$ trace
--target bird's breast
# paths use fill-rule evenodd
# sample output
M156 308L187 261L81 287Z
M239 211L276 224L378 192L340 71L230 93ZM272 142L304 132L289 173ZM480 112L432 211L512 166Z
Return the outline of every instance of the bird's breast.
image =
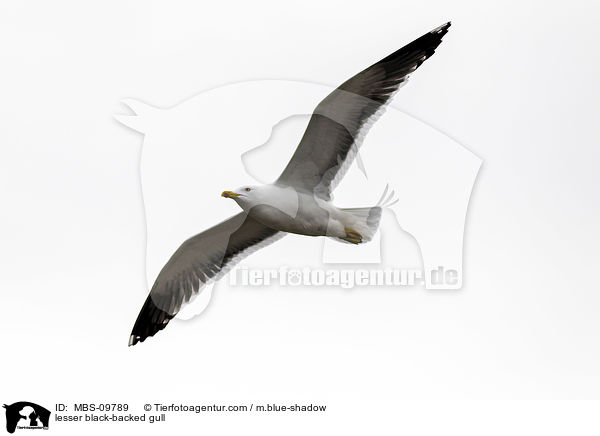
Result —
M258 205L250 209L249 214L264 225L271 228L281 231L312 236L321 236L326 235L329 215L325 210L318 208L313 208L299 207L296 214L292 215L281 210L274 206L266 205Z

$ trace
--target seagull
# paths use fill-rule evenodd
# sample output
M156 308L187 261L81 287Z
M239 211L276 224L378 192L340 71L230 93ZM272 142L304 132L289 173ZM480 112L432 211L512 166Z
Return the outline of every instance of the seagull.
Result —
M224 191L221 196L235 201L241 208L242 212L186 240L175 252L159 273L139 314L130 335L129 346L135 345L162 330L186 303L209 283L218 280L243 258L289 233L311 236L327 236L344 243L357 244L368 242L377 230L383 208L391 205L393 194L387 195L387 187L376 206L355 208L338 208L332 204L332 192L354 160L365 136L372 124L381 116L392 97L418 67L434 53L452 23L448 22L427 33L344 82L317 105L296 150L282 173L274 183L257 186L243 186L237 189Z

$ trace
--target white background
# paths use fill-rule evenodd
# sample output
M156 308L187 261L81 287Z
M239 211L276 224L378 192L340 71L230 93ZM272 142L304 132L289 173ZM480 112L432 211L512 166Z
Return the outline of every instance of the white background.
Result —
M55 402L129 402L138 413L145 402L213 404L304 403L327 404L326 414L242 414L168 415L166 423L139 425L50 423L52 434L103 434L110 431L228 434L516 434L547 433L598 434L598 403L566 400L597 400L600 386L598 247L599 76L597 2L434 2L421 0L408 2L199 2L3 2L0 7L0 181L1 185L0 248L3 347L1 403L29 400L52 408ZM220 293L204 316L191 323L174 323L157 337L131 349L125 343L145 295L144 260L145 230L139 175L141 136L116 123L111 114L122 111L119 100L129 96L166 108L209 88L240 80L269 78L305 80L334 85L447 20L454 23L437 53L396 96L395 105L447 133L485 160L471 199L465 235L464 286L461 291L385 290L251 289Z

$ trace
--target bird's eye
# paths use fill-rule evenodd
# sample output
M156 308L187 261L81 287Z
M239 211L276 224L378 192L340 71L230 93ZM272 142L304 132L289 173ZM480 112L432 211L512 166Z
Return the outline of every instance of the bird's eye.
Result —
M247 192L251 191L251 188L245 188L246 193Z

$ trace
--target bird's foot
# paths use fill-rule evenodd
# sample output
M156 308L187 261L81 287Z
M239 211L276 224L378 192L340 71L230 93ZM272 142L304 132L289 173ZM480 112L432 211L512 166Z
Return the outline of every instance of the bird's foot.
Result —
M354 244L358 244L362 242L362 235L356 231L352 229L348 228L344 228L344 229L346 236L342 238L340 238L346 241Z

